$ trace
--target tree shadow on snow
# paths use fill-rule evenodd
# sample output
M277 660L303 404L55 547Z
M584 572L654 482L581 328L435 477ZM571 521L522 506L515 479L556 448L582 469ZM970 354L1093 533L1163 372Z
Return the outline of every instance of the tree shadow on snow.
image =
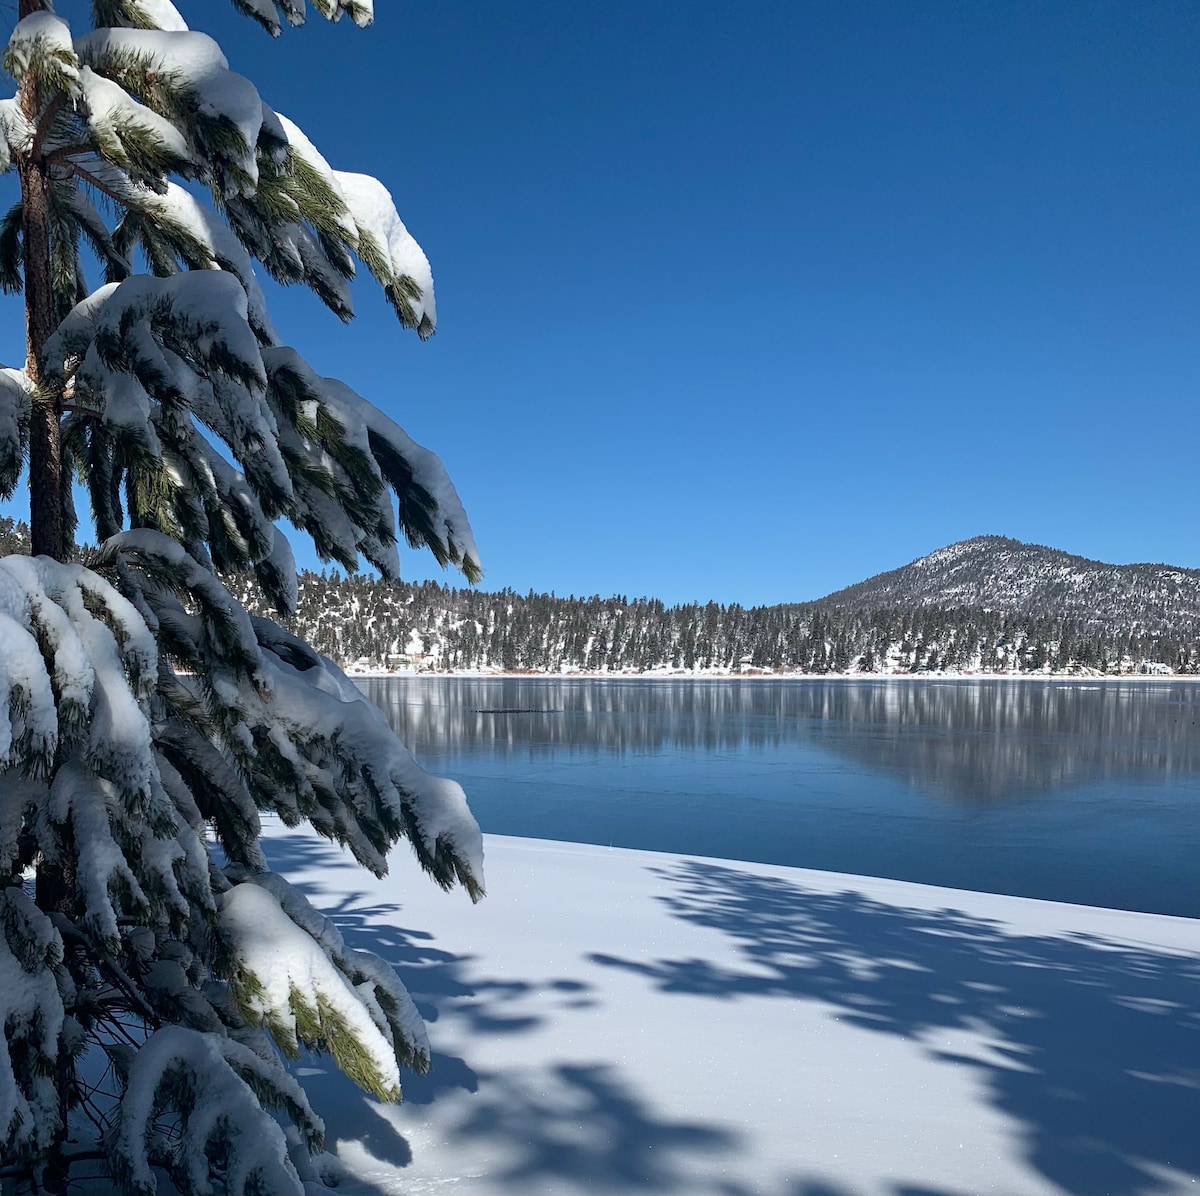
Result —
M1160 1167L1200 1176L1200 959L1083 936L1024 936L1007 932L1001 923L951 910L902 909L853 892L822 893L788 880L753 875L707 862L683 861L678 866L655 870L672 885L665 904L683 921L725 932L737 946L744 966L732 969L698 958L646 962L593 955L591 961L644 975L662 990L730 1000L748 996L819 1000L833 1007L839 1019L870 1031L923 1041L933 1057L980 1069L995 1107L1020 1123L1030 1164L1069 1194L1150 1194L1167 1189ZM939 1034L960 1029L991 1044L985 1055L955 1055L932 1044Z
M272 867L284 874L307 873L299 887L338 927L349 947L373 952L395 968L428 1025L438 1020L438 1003L451 998L472 1027L492 1034L524 1032L538 1023L535 1017L506 1013L505 1008L527 986L467 977L475 957L450 953L434 946L432 934L403 926L403 911L399 905L371 903L373 893L348 891L345 881L356 868L338 846L304 834L273 835L264 844ZM410 1143L397 1127L394 1106L383 1105L357 1087L327 1057L304 1054L297 1073L326 1122L326 1151L337 1157L347 1143L355 1142L376 1162L399 1170L414 1161ZM403 1106L426 1106L441 1095L457 1090L473 1093L478 1089L478 1076L463 1059L434 1050L431 1071L424 1076L402 1070ZM385 1180L383 1188L348 1175L337 1187L360 1196L392 1190ZM313 877L314 872L338 873L337 879L327 883Z
M782 1196L858 1196L857 1192L826 1179L796 1179L782 1192ZM891 1184L888 1189L890 1196L968 1196L967 1192L952 1192L945 1188L926 1188L922 1186L915 1188L910 1184Z
M727 1129L665 1118L626 1082L609 1061L583 1061L477 1073L465 1060L435 1050L429 1075L402 1074L405 1106L422 1106L457 1093L459 1111L448 1129L447 1157L453 1159L455 1143L482 1145L484 1156L494 1161L486 1177L487 1190L520 1193L546 1189L614 1196L623 1193L695 1193L696 1165L737 1148L739 1137ZM372 951L396 968L428 1024L437 1023L440 1005L453 1004L454 1015L472 1035L522 1034L539 1026L549 1008L579 1009L595 1003L588 983L570 978L511 981L479 977L477 957L442 951L428 933L404 927L402 907L375 903L367 892L348 892L339 848L306 835L279 835L265 843L272 866L285 874L305 873L301 889L334 921L351 947ZM327 1148L335 1156L353 1141L380 1163L400 1170L413 1162L413 1148L397 1127L398 1116L357 1089L328 1060L304 1058L301 1076L328 1125ZM396 1175L377 1183L348 1175L338 1190L358 1196L382 1196L403 1179ZM721 1196L761 1196L736 1184L721 1181L717 1166L701 1190Z
M492 1142L497 1165L486 1176L490 1188L522 1193L549 1185L556 1191L584 1191L615 1196L619 1193L672 1193L696 1191L695 1183L680 1167L685 1159L694 1164L696 1155L717 1155L738 1148L739 1136L728 1130L695 1122L667 1121L622 1080L617 1069L605 1062L525 1069L486 1077L470 1115L454 1129L455 1138L474 1143Z

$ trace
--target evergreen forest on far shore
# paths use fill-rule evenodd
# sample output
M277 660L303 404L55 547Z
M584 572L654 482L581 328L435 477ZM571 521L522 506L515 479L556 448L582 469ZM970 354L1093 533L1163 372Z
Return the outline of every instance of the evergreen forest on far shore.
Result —
M436 583L385 582L362 576L346 578L306 572L300 574L296 629L315 648L346 666L464 671L633 673L656 671L755 673L916 673L934 671L1127 673L1200 671L1200 629L1186 625L1173 632L1144 633L1132 616L1125 627L1089 625L1078 620L966 608L843 610L797 605L754 607L695 603L671 606L651 598L557 596L454 588ZM255 599L248 586L242 597L251 608Z
M693 603L670 606L652 598L582 597L457 588L430 581L413 583L302 570L293 631L342 666L378 670L629 673L660 672L755 674L779 672L808 674L962 672L983 673L1200 674L1200 628L1189 618L1175 626L1147 631L1134 608L1122 624L971 607L841 609L806 603L755 607ZM225 582L250 611L272 613L250 578L234 577ZM24 524L0 517L0 552L21 551L28 534Z

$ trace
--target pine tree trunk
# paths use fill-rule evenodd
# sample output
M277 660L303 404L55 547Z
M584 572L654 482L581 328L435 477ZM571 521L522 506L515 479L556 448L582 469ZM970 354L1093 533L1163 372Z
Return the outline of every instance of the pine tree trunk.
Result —
M62 464L60 430L63 398L57 387L47 389L40 356L53 330L54 305L49 216L49 173L44 159L26 154L16 160L21 189L23 216L23 273L27 338L27 373L36 390L31 413L29 479L32 553L66 560L67 550L62 503ZM45 910L57 909L65 900L65 881L60 870L49 868L43 863L38 870L38 905ZM35 129L39 112L34 80L27 76L19 88L18 99L25 117ZM21 19L44 8L43 0L20 0L19 15Z
M31 414L29 470L31 553L66 560L68 549L62 501L63 490L61 440L62 394L58 387L46 387L41 357L46 343L54 329L54 302L51 263L49 175L45 159L39 155L19 157L16 163L20 183L23 214L23 269L27 350L26 371L34 390ZM60 1104L60 1124L56 1148L50 1151L50 1163L40 1177L40 1186L49 1196L66 1191L68 1178L64 1155L74 1074L73 1061L61 1043L55 1076ZM69 907L74 887L72 869L40 860L36 869L35 902L48 913ZM17 95L24 115L34 128L37 124L37 98L31 77L25 79ZM19 19L45 8L44 0L19 0Z
M27 373L36 391L31 415L29 476L32 553L65 561L68 549L62 502L63 483L60 429L63 396L57 388L46 388L40 354L54 329L54 302L51 266L48 168L44 159L24 156L17 160L23 211L23 268L27 339ZM24 116L36 127L38 110L32 78L23 80L18 95ZM44 0L20 0L19 17L24 17L45 8Z
M44 158L22 155L16 162L21 188L23 215L23 273L27 338L27 373L35 389L31 415L29 480L32 553L65 561L67 550L62 502L62 464L60 430L63 397L57 387L46 387L41 357L45 345L53 330L54 307L49 216L49 173ZM37 872L37 902L46 911L61 908L67 897L67 885L61 870L42 863ZM36 128L38 112L33 78L25 77L17 95L26 119ZM42 9L42 0L20 0L20 18Z

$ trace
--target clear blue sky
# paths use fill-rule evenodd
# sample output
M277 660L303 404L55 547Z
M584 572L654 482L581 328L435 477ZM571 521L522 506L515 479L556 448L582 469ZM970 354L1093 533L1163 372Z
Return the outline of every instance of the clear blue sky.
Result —
M269 102L298 122L336 166L382 177L435 266L440 334L426 345L398 330L381 298L363 284L357 322L346 329L303 294L281 293L272 304L277 326L321 371L343 377L443 456L469 509L486 568L484 586L759 604L811 598L972 534L1001 533L1112 561L1159 560L1200 567L1195 454L1200 435L1200 8L1191 0L970 0L763 0L741 5L692 0L411 4L382 0L373 30L319 20L274 42L217 0L178 0L193 25L218 35L234 67L253 77ZM8 304L0 357L18 358L19 316ZM443 576L431 560L407 551L406 576Z

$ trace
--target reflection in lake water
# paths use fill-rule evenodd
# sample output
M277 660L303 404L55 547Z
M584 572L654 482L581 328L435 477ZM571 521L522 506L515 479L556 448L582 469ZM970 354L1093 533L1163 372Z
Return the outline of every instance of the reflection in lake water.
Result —
M1180 682L887 681L489 679L423 677L359 682L425 764L462 780L487 830L796 864L1168 912L1199 914L1200 684Z
M932 788L961 800L999 799L1103 777L1162 777L1200 772L1200 685L1129 683L1083 685L1021 681L839 681L819 682L623 681L423 678L359 682L418 755L477 749L482 745L539 753L652 752L674 747L714 753L806 743L855 758L869 766L896 773L920 788Z

